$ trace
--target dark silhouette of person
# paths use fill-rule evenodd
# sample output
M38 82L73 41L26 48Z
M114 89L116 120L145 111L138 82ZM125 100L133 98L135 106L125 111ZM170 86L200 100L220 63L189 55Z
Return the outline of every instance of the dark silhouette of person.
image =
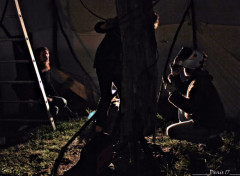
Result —
M94 69L95 67L98 78L100 89L101 96L99 101L95 115L96 119L96 132L101 132L106 126L106 120L109 107L112 99L116 95L112 91L113 84L116 86L118 94L121 95L121 85L122 63L122 46L120 33L120 29L118 23L118 18L110 18L103 22L98 22L94 28L96 32L101 33L105 33L105 36L102 41L98 47L96 52L94 64Z
M223 130L224 126L225 114L223 105L220 99L217 91L215 87L212 82L213 78L208 72L208 71L203 68L203 64L206 59L207 58L205 54L199 51L191 49L192 48L183 47L178 54L174 60L171 71L170 75L168 76L169 80L164 80L165 89L169 92L169 96L168 100L173 106L177 107L180 113L179 118L180 122L171 125L167 127L167 133L171 138L190 141L200 143L210 144L210 141L215 141L214 145L217 147L223 144L219 134ZM186 83L180 81L178 68L177 70L176 67L182 67L184 74L188 79L187 86L186 90ZM185 88L185 93L183 93Z
M94 65L98 78L100 89L101 97L98 104L96 114L95 112L96 120L96 132L101 132L106 126L106 120L110 104L112 99L116 94L112 92L112 88L117 88L117 94L121 97L121 91L122 69L122 45L120 31L118 18L116 17L114 18L110 18L105 21L97 23L94 28L97 33L105 33L105 36L97 49L95 57ZM153 21L154 29L158 28L159 21L159 17L155 12L153 15Z

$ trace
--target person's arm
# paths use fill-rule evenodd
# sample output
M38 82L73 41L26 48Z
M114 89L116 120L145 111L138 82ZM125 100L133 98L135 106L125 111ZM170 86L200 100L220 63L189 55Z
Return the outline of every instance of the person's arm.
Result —
M42 79L44 86L45 91L47 96L51 95L52 96L56 96L58 95L51 81L51 73L52 72L48 71L46 72L44 73L46 74L42 74Z
M170 95L168 99L170 103L174 105L175 107L179 108L185 112L186 112L189 114L195 113L201 111L201 107L202 108L204 103L205 93L206 90L204 85L195 82L191 82L188 88L189 89L190 97L187 97L182 95L178 92L174 92Z
M169 83L174 84L178 92L182 93L180 94L185 94L188 86L188 83L182 81L180 77L180 75L174 75L170 73L168 76L168 79Z
M94 26L94 30L98 33L106 33L106 30L103 30L102 27L105 23L106 22L99 22Z
M173 64L171 64L170 67L171 72L170 73L168 76L168 79L169 83L174 84L175 88L176 86L177 92L178 90L181 94L185 94L187 90L188 86L190 82L186 81L182 81L181 77L180 76L180 69L183 69L181 68L180 67Z
M193 98L188 98L176 91L172 93L171 93L168 99L169 102L177 108L178 108L190 114L194 112L195 102L194 104Z
M50 82L52 81L50 81L47 86L46 88L46 92L49 94L47 95L56 96L58 95L52 83Z
M112 19L108 19L105 21L99 22L95 25L94 30L98 33L106 33L113 28L117 26L117 23L115 17L114 19L110 18Z

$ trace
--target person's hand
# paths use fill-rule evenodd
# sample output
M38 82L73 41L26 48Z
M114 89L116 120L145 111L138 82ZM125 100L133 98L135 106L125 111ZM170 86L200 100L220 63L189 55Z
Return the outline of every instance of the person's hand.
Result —
M174 64L171 64L170 66L171 74L174 76L176 76L180 74L179 68L180 67Z
M175 76L171 73L170 73L167 78L168 78L168 81L170 84L174 82Z
M108 18L110 19L106 19L106 23L109 24L113 24L114 22L114 18Z
M104 30L109 29L113 27L117 24L117 18L109 18L108 20L107 18L104 24L99 27Z
M53 98L47 97L47 100L50 102L54 101L53 100Z
M175 86L175 83L174 82L170 83L167 78L163 76L162 79L163 85L165 90L169 92L170 93L171 93L177 90Z

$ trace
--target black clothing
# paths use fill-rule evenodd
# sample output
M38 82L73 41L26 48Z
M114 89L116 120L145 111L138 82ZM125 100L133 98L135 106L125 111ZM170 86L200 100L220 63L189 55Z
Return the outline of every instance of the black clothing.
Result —
M200 126L208 128L219 128L223 125L225 116L224 108L222 104L217 91L215 87L212 82L213 78L207 71L203 71L199 69L195 71L193 75L191 76L192 80L188 87L187 91L186 96L181 95L178 91L174 92L169 96L169 102L173 104L173 105L187 113L186 115L192 117L190 118L194 120L194 124Z
M57 96L57 92L55 90L53 85L51 81L51 72L49 69L48 71L42 72L40 72L40 77L41 75L42 82L44 86L45 91L47 96L51 95L52 96Z
M43 72L42 73L40 69L40 74L41 78L44 88L47 97L48 97L52 99L52 101L49 101L51 115L56 116L58 114L59 110L65 108L67 105L67 100L65 98L58 96L57 92L55 90L53 85L51 81L51 70L50 70ZM43 96L41 95L40 95L41 97Z
M169 83L173 83L175 86L178 92L182 94L186 94L187 89L189 84L191 83L191 79L190 79L183 81L182 80L179 73L179 75L172 76L174 75L170 74L168 76Z
M97 49L95 57L94 66L95 69L96 67L96 71L98 78L100 88L101 96L101 97L98 104L97 111L95 114L96 118L97 125L104 127L106 122L107 114L113 96L111 92L112 82L114 83L118 90L118 94L121 94L121 79L122 63L121 59L122 47L119 27L117 25L106 30L102 30L99 26L104 25L105 22L100 22L96 24L94 28L96 32L101 33L106 33L105 37L104 38Z
M99 27L105 23L106 22L98 22L95 26L94 28L97 33L107 33L98 47L96 52L94 64L94 68L105 67L103 68L109 67L113 67L117 65L117 64L121 65L121 58L120 56L122 52L122 46L120 34L120 30L118 26L118 25L109 29L105 30L103 30Z
M179 93L185 95L187 91L188 87L188 86L191 82L191 79L185 79L184 82L181 78L180 74L176 75L172 75L171 72L168 76L169 83L173 83L175 86L175 87ZM187 121L190 120L186 118L184 114L186 113L180 109L178 109L178 118L179 122Z
M112 84L113 81L115 85L118 89L118 94L121 95L121 75L119 75L120 71L119 72L113 67L112 66L112 71L110 70L104 71L97 69L97 77L98 75L100 89L101 95L98 105L96 114L96 119L97 125L99 125L103 127L105 127L106 123L106 119L108 110L111 103L111 101L114 96L111 92Z

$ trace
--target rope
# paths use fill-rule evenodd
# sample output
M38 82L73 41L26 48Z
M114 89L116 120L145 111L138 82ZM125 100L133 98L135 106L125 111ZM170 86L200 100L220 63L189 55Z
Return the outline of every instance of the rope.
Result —
M148 67L144 69L139 75L141 75L150 69L152 68L150 67L152 67L158 62L159 58L159 54L160 53L156 52L156 58L153 62L153 63L148 66L146 66ZM148 10L152 8L158 3L161 1L159 0L155 1L149 8L146 9ZM139 8L137 8L132 11L128 13L123 16L122 16L120 20L124 18L128 15L132 13L136 10ZM126 22L129 20L124 21ZM136 18L135 16L134 19ZM141 13L140 15L142 15Z
M82 0L80 0L80 2L85 9L91 14L96 17L105 21L106 21L106 18L104 18L98 15L90 9L84 4ZM134 10L126 14L119 18L119 22L120 21L122 20L130 14L136 11L139 7ZM155 6L159 1L160 3L160 0L157 0L153 3L152 4L149 8L151 8ZM128 21L129 20L125 21L124 23Z
M165 65L164 64L163 76L165 76L169 60L171 56L172 52L173 49L177 39L179 33L184 22L186 16L188 12L191 7L191 3L190 3L185 12L184 13L184 14L178 27L173 39L168 55ZM160 98L161 95L162 89L163 85L162 87L163 84L161 83L159 95Z
M136 8L128 13L127 13L124 15L120 17L119 17L118 21L119 19L119 25L120 25L133 20L142 15L144 14L141 12L136 16L131 18L124 21L124 18L128 17L128 16L138 10L140 7L138 7ZM161 1L159 0L158 0L153 3L152 4L152 5L146 8L146 12L147 11L151 9Z
M170 48L167 59L165 65L164 64L163 76L165 76L169 61L170 57L171 57L172 51L176 42L178 35L184 22L185 18L188 13L188 12L191 7L191 3L190 3L185 11L180 23L175 34ZM162 92L163 86L163 82L161 82L160 88L159 92L158 99L160 99ZM153 141L155 144L156 136L155 131L154 130Z
M3 24L3 22L7 8L8 4L8 2L10 1L6 0L5 6L3 12L2 17L1 15L0 25L2 29L5 33L8 38L9 38L13 37L11 35L7 30Z
M82 0L80 0L80 2L87 11L94 16L105 21L106 19L98 15L91 10L84 4Z
M2 17L1 15L0 25L2 25L3 19L4 19L7 8L8 4L8 2L10 1L6 0L3 12Z
M195 13L194 2L195 1L191 0L190 5L191 3L192 18L192 26L193 40L193 48L196 49L198 48L197 44L196 29L196 18Z
M65 31L64 30L61 20L59 16L58 10L57 13L57 20L61 31L63 35L66 40L67 44L69 47L70 51L72 54L74 59L78 64L82 70L86 75L89 81L90 79L91 81L92 82L95 89L96 90L97 90L97 86L95 85L93 80L84 68L78 58L74 50L71 45L71 43ZM57 6L56 4L55 2L55 6Z
M188 13L188 12L191 7L191 3L190 3L185 12L180 23L173 39L168 55L167 60L164 67L163 75L167 74L166 73L167 68L170 57L171 57L172 51L176 42L178 35L184 22L185 18Z

